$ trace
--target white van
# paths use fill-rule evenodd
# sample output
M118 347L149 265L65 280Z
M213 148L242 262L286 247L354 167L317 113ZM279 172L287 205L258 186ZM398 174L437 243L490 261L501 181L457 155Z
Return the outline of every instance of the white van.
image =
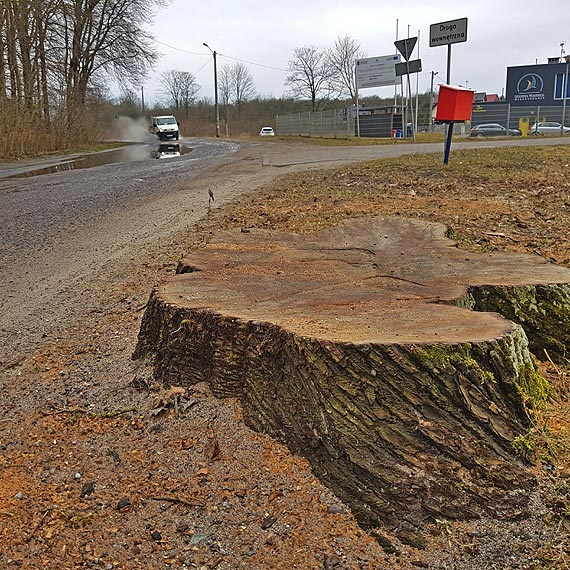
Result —
M160 140L171 138L177 140L179 139L179 124L174 116L170 115L163 116L154 116L150 118L152 123L149 129L150 132L157 135Z

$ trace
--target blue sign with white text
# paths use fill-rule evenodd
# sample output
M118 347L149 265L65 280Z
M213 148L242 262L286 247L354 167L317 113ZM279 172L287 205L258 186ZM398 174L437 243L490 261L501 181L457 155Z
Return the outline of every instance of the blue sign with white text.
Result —
M526 106L533 105L556 106L563 104L563 94L566 90L566 98L570 100L570 81L566 80L568 66L563 63L511 67L507 68L506 101L512 105Z

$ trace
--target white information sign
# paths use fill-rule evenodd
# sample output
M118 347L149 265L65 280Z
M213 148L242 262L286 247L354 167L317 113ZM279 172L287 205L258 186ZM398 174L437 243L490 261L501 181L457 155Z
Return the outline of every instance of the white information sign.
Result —
M401 57L399 53L394 55L373 57L362 59L356 61L356 78L358 89L375 87L392 86L398 81L396 77L395 68L395 64L401 62Z
M451 44L465 42L467 41L467 18L460 19L433 24L430 27L430 47L434 47Z

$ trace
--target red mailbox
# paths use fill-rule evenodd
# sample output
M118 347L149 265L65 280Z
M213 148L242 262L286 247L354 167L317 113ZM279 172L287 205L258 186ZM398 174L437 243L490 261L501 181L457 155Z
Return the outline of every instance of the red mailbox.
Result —
M440 85L436 116L435 120L439 122L454 122L467 121L471 119L473 101L474 97L474 91L458 87L447 85Z

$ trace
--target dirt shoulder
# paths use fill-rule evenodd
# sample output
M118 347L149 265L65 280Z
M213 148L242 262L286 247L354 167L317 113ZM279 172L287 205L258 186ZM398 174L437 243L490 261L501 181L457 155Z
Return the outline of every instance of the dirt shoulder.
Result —
M250 569L492 568L481 563L500 553L515 568L533 568L541 550L561 543L555 527L544 522L553 512L540 489L529 500L530 509L503 521L480 521L476 527L435 521L420 549L402 545L383 528L372 535L359 528L345 506L312 475L307 463L270 438L246 429L239 406L234 400L215 400L203 384L181 396L155 385L146 365L131 360L140 321L151 288L170 278L183 251L202 243L220 227L266 226L304 231L323 216L360 214L370 198L362 172L335 174L315 169L385 156L399 147L319 148L262 143L248 144L189 182L181 182L168 194L146 202L127 215L113 215L67 239L62 235L60 247L42 250L11 274L12 285L22 284L22 294L7 301L2 319L2 361L0 441L0 566L8 568L187 568ZM439 217L443 196L420 196L411 179L391 197L375 195L376 212L429 212L430 219ZM461 215L474 234L507 234L486 199L467 214L444 186L446 214L459 234ZM350 181L363 192L358 200L339 195L326 200L330 179L346 193ZM308 168L312 170L285 182L278 177ZM535 214L521 221L529 225L544 218ZM95 239L104 247L82 247ZM486 235L487 244L501 237ZM220 209L232 202L229 214ZM212 191L215 200L209 204L208 191Z

